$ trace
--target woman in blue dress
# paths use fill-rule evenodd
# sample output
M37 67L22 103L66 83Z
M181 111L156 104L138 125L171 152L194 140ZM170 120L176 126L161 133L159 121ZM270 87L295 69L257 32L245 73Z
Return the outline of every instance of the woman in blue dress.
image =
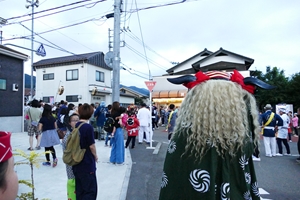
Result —
M121 111L119 102L115 101L117 102L113 102L112 107L111 113L111 117L115 120L114 127L115 127L112 133L113 140L110 159L110 162L114 164L123 164L124 162L125 153L124 146L124 136L122 126L122 122L121 117L122 111Z

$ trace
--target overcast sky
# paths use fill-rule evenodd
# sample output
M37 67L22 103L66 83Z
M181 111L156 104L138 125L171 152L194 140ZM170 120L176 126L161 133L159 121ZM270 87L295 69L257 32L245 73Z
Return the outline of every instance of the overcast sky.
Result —
M255 60L250 70L260 70L265 72L266 66L276 67L285 70L286 77L299 72L300 62L300 0L294 0L285 1L279 0L254 0L250 1L234 0L229 1L221 0L208 0L188 1L179 4L159 7L130 13L131 10L182 1L180 0L124 0L123 8L122 19L121 28L128 27L131 32L121 33L121 40L126 41L127 47L121 47L121 61L127 69L132 68L131 73L136 73L146 79L131 74L125 70L121 70L121 84L146 88L144 82L149 76L149 68L152 76L164 75L168 69L173 66L170 62L181 62L200 52L205 48L213 52L217 51L221 47L229 51L251 58ZM72 53L77 54L99 51L108 52L108 28L113 29L113 18L107 19L103 16L113 12L113 0L106 1L88 5L84 7L51 15L34 20L34 31L38 33L92 19L97 19L77 26L75 26L42 34L40 35L52 43L52 44L35 35L35 40L52 46L54 44ZM7 39L31 35L30 31L17 23L16 24L6 25L0 28L3 32L3 44L11 43L17 45L30 48L32 43L27 39L17 39L5 41ZM0 17L6 19L30 13L32 8L25 9L25 0L0 0ZM39 8L34 8L36 12L75 2L81 0L67 0L61 1L41 0ZM46 46L47 58L72 55ZM20 18L8 20L8 23L13 23L28 19L31 17ZM25 73L30 74L30 60L25 63ZM30 55L30 51L8 46L23 53ZM142 45L138 41L143 39L146 46L146 56ZM31 29L31 21L21 22L25 26ZM34 54L34 63L44 58ZM149 63L134 52L150 59ZM45 12L34 16L40 16L52 12ZM35 42L34 49L38 48L40 44ZM92 0L85 3L97 2L97 0ZM77 4L64 9L84 4ZM59 9L54 12L63 10Z

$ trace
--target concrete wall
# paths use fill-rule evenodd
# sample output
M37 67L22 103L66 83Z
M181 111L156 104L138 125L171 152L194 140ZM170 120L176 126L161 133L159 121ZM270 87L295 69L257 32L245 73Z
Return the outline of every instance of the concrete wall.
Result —
M12 133L23 132L24 120L23 116L13 116L9 117L0 117L1 122L0 125L0 130L12 132Z

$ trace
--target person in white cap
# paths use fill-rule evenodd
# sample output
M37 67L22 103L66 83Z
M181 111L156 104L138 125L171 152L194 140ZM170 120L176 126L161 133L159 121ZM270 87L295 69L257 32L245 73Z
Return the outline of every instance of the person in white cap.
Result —
M279 111L279 113L283 121L283 125L278 127L278 128L277 143L279 151L280 152L275 155L278 156L283 156L282 143L282 141L284 145L285 145L287 153L283 154L286 155L291 155L290 150L290 149L289 145L287 141L288 131L288 127L290 122L290 118L288 117L286 113L286 109L284 108L280 108Z
M281 126L283 125L283 121L281 117L277 114L273 112L272 111L272 106L269 104L268 104L263 108L265 109L265 113L262 115L263 133L263 137L265 149L266 156L269 157L276 156L276 146L275 127L277 126Z

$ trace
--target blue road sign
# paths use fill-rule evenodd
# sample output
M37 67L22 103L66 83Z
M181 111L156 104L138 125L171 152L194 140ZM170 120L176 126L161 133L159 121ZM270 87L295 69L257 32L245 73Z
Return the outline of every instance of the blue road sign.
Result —
M36 54L43 57L46 56L46 52L44 47L42 43L37 50L36 53Z

